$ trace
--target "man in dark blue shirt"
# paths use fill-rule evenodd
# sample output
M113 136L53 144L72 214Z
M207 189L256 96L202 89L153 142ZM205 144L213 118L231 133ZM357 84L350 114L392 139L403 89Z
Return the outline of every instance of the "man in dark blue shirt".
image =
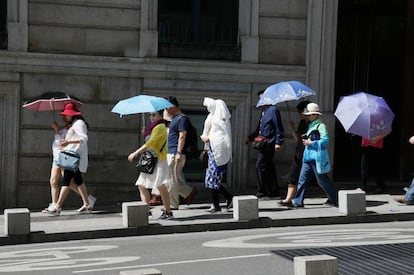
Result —
M273 158L276 151L280 151L283 143L285 139L282 122L280 116L279 110L274 105L269 105L267 106L263 106L262 112L259 123L255 131L248 136L244 141L245 144L253 141L255 137L260 136L264 137L268 140L266 146L259 150L259 154L257 158L256 165L257 189L256 195L258 198L267 197L280 197L280 191L277 182L276 168L273 162ZM264 90L257 91L257 96L260 98L264 92Z
M167 158L171 182L170 197L171 209L178 209L179 205L179 196L182 196L187 204L191 204L197 191L196 189L186 184L186 180L182 171L186 161L186 157L183 153L187 131L189 128L189 119L180 111L178 101L175 97L171 96L167 99L175 106L167 109L167 112L173 116L169 127Z
M280 192L277 180L277 176L273 158L276 151L280 151L284 140L284 131L279 110L273 105L263 106L262 115L260 121L260 126L258 135L267 138L267 145L260 149L256 163L256 172L258 184L258 188L256 196L259 198L264 197L280 197Z

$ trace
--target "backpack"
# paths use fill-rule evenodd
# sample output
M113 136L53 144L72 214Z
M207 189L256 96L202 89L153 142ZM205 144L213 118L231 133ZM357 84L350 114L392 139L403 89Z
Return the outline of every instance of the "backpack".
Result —
M201 151L198 147L198 136L196 128L192 125L191 121L186 115L182 115L179 119L179 121L182 117L186 117L186 120L187 118L189 125L189 129L188 127L185 142L182 153L185 154L187 159L192 159L199 158ZM178 126L179 122L177 122L176 129L178 133Z

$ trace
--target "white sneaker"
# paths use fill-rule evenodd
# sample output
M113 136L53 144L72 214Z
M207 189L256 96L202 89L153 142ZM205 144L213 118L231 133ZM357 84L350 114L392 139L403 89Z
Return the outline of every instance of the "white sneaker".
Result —
M89 206L90 210L92 210L94 206L97 199L96 197L90 194L89 194L88 198L89 202Z

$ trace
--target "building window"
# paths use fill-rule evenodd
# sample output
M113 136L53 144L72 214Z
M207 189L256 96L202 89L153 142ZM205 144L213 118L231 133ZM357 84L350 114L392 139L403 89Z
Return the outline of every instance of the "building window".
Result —
M219 60L240 60L240 46L238 42L238 0L163 0L159 0L158 11L158 33L159 37L158 41L159 47L158 52L158 56L163 57L186 58L208 59Z
M0 49L6 49L7 47L7 0L0 0Z

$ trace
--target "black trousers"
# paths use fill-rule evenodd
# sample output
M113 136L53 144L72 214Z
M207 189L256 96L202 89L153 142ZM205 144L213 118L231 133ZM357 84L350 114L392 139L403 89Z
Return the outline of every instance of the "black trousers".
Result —
M223 185L220 185L219 189L211 189L213 204L215 208L216 209L220 209L219 200L219 196L221 192L228 202L232 200L233 197L227 190Z
M274 146L266 146L264 149L260 150L256 163L256 171L258 188L256 196L261 197L265 196L272 197L276 197L280 196L280 192L279 187L277 181L277 176L275 167L273 159L275 153Z
M385 190L386 187L384 177L383 154L382 149L370 146L366 147L362 147L361 168L361 184L360 189L366 190L367 181L370 175L375 177L377 188L380 189Z

